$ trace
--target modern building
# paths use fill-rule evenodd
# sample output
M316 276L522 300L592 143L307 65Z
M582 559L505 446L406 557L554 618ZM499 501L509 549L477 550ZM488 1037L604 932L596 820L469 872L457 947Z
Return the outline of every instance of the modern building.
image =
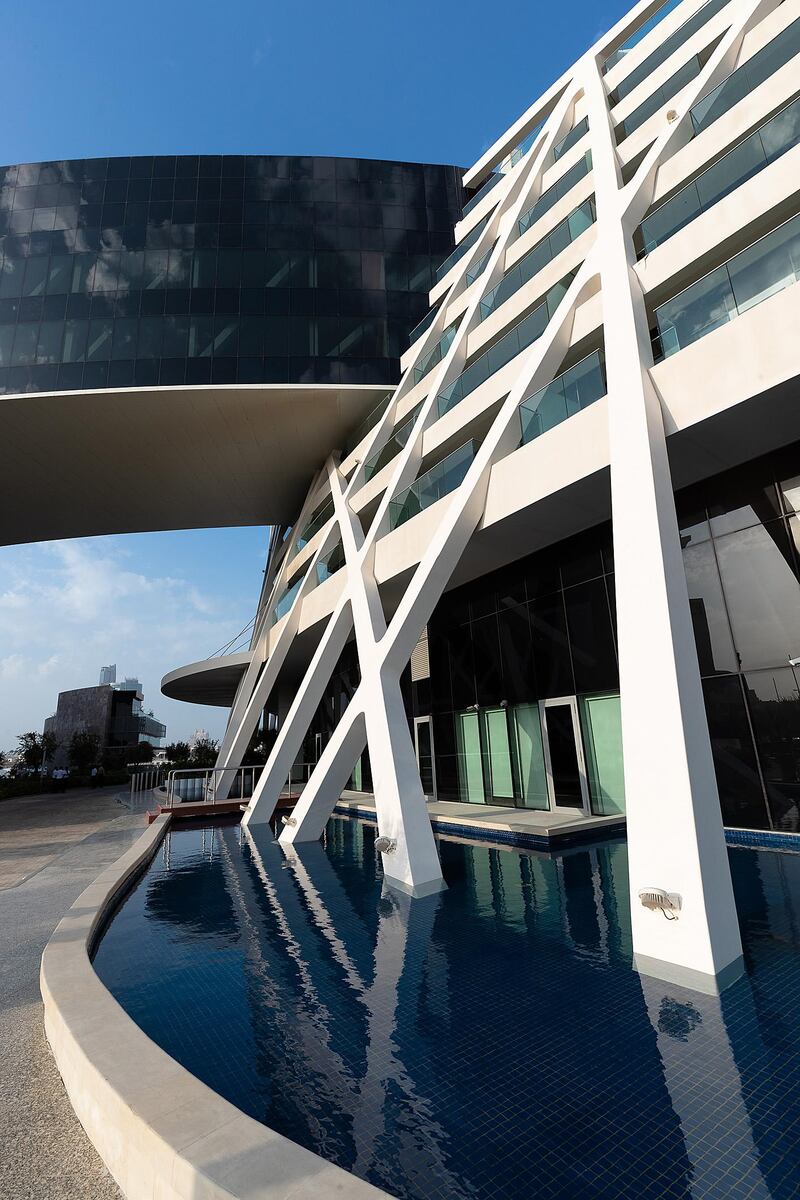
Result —
M44 733L53 733L57 742L57 748L48 769L68 766L70 741L75 733L84 732L96 735L98 739L98 752L102 756L117 752L121 760L125 762L125 753L146 742L157 748L161 746L166 735L166 726L155 718L152 711L145 711L143 703L144 698L140 682L134 678L127 678L121 683L101 683L95 686L69 690L59 693L56 712L45 720Z
M116 681L116 664L102 667L100 672L99 683L113 685Z
M361 423L354 421L313 461L303 501L279 513L250 649L172 671L162 683L166 694L233 706L218 765L237 765L264 707L278 716L278 736L244 822L268 820L293 763L316 764L282 842L316 838L345 787L374 793L386 877L417 894L442 885L424 798L573 815L626 813L636 958L640 968L703 988L721 986L739 970L740 948L722 828L783 832L800 830L800 561L800 348L800 190L800 0L641 2L533 104L462 177L470 198L455 229L456 248L435 273L428 314L414 330L398 388ZM658 906L672 900L680 919L665 921Z
M264 156L171 156L62 161L0 168L0 391L4 393L0 467L5 487L20 503L0 507L0 544L99 533L289 521L320 461L398 380L409 333L425 312L434 269L453 249L453 228L462 208L461 172L453 167L356 159ZM150 469L158 474L157 486L141 486Z

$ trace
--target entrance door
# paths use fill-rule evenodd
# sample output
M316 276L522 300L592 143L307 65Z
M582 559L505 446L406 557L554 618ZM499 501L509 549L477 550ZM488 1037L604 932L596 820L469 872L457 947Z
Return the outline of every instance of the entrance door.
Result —
M431 716L415 718L414 726L416 755L423 791L428 798L436 799L436 783L432 725Z
M572 808L589 813L589 802L584 759L580 733L577 701L575 697L565 697L540 701L541 720L551 808Z
M487 803L511 806L515 804L515 792L507 709L503 707L481 709L481 738L484 760L485 786Z

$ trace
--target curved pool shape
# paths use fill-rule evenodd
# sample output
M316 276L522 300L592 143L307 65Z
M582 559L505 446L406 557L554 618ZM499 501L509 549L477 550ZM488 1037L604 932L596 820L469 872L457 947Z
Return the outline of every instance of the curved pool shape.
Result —
M800 855L736 848L730 854L748 971L720 1000L640 977L632 972L625 845L612 841L550 855L440 840L447 892L416 901L382 887L372 824L334 817L323 842L282 849L268 829L249 834L232 824L174 830L108 926L93 960L100 978L148 1035L189 1070L251 1116L404 1200L529 1200L533 1197L786 1197L798 1195L800 1168Z

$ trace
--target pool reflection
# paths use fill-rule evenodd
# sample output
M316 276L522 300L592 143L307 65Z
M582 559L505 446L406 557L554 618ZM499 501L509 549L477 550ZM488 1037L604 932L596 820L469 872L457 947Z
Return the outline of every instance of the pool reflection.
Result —
M247 832L234 825L176 831L118 912L99 946L94 964L106 984L147 1033L198 1076L253 1116L395 1195L406 1197L654 1196L792 1196L800 1179L797 1024L800 857L739 849L730 852L749 972L718 1000L638 976L632 969L625 844L616 840L550 855L443 840L439 843L448 891L415 902L383 885L372 824L336 817L322 842L283 848L266 828Z

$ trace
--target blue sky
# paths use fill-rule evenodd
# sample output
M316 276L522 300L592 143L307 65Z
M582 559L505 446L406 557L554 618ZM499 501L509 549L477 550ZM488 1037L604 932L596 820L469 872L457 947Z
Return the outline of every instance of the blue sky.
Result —
M141 0L135 5L82 0L76 5L44 1L6 6L0 96L0 163L120 154L215 153L332 154L452 163L468 166L544 89L628 9L630 4L568 0L556 5L516 0L394 0L287 0L236 0L227 6L202 0ZM168 702L158 691L159 678L172 666L204 657L239 631L251 617L260 586L267 536L265 528L140 535L0 549L0 749L13 747L17 732L41 726L62 689L95 683L101 665L116 661L122 674L139 674L153 709L167 722L169 738L183 737L202 724L218 737L225 723L222 711Z

